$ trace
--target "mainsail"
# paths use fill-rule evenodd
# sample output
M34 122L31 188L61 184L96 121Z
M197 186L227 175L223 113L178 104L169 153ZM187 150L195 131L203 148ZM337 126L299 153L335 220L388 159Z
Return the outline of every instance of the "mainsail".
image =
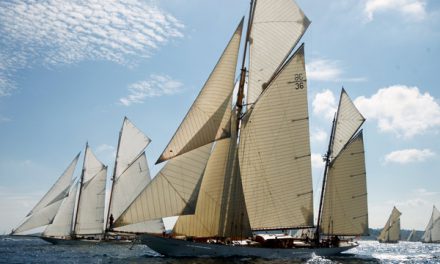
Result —
M424 234L422 238L422 241L428 243L439 243L440 241L440 213L436 207L434 206L430 220L425 230Z
M311 163L307 98L307 89L303 46L301 46L266 89L250 111L241 131L239 154L240 168L247 210L251 226L253 230L268 229L279 229L309 226L313 226L313 196L311 170Z
M319 225L321 232L328 235L341 235L349 236L368 235L368 219L367 196L366 176L364 147L362 130L355 134L365 120L354 105L347 94L342 88L339 105L332 130L329 145L329 152L326 156L326 173L324 176L324 184L321 217Z
M247 103L250 104L254 103L268 84L271 78L277 71L296 45L308 27L310 22L303 12L293 0L258 0L255 4L254 13L252 20L250 35L249 72L249 88L247 94Z
M390 216L383 229L377 239L381 242L386 242L384 243L391 242L396 242L401 239L400 238L400 218L401 212L396 209L396 207L394 207Z
M118 219L125 210L149 183L151 179L146 156L144 151L151 141L145 134L141 131L125 116L119 137L113 177L112 178L112 186L109 203L109 210L107 215L107 219L111 218ZM135 227L122 227L115 229L116 231L137 232L161 233L163 230L163 224L161 220L154 220L154 221L141 224ZM158 228L154 231L153 227Z
M66 237L71 235L72 229L72 225L74 213L76 199L78 190L79 182L76 182L70 190L68 197L66 197L62 203L51 224L47 226L43 234L44 236L61 237Z
M104 216L105 190L107 171L107 167L98 160L87 144L85 152L83 168L80 183L80 188L75 221L74 224L74 231L75 235L103 234L104 228Z
M13 234L22 232L51 223L57 212L59 207L64 199L68 194L69 190L72 180L73 174L77 164L79 158L80 152L77 155L69 165L67 168L50 189L30 212L27 216L28 218L18 227L13 231Z

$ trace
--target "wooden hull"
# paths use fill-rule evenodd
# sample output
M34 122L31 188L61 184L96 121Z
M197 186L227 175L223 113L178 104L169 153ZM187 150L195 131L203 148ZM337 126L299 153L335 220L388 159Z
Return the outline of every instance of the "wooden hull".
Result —
M345 243L346 245L338 247L321 247L311 248L307 247L303 248L268 248L260 247L228 245L220 244L200 243L177 239L160 237L146 234L140 236L141 243L145 244L153 250L167 257L218 257L222 258L227 257L256 257L270 259L305 259L315 256L313 255L324 256L336 255L359 245L355 242Z

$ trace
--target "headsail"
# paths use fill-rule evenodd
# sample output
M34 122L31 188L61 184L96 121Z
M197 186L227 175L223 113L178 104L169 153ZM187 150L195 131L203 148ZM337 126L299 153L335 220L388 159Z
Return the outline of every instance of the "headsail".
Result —
M76 219L74 231L76 235L99 234L103 233L104 227L104 220L105 192L107 171L107 167L99 161L93 153L88 145L86 147L81 184L76 215Z
M212 142L218 139L225 138L230 136L230 117L224 114L230 111L234 80L243 24L242 20L236 30L214 69L189 111L166 148L156 163L164 161Z
M247 210L252 229L278 229L308 226L313 226L313 207L312 202L313 196L311 170L311 162L307 97L307 89L303 46L301 46L267 88L250 111L249 116L242 129L239 147L239 154L240 168Z
M76 200L78 190L79 182L75 183L69 192L68 197L66 197L62 203L51 224L47 226L44 232L44 236L62 237L66 237L70 235L72 231L72 225L74 213L74 208Z
M208 144L199 148L181 155L170 160L165 165L140 194L121 215L119 219L115 219L114 227L118 227L155 219L171 216L191 214L195 213L195 204L200 187L201 179L211 152L212 144Z
M325 192L322 216L321 232L325 234L340 235L368 235L368 219L367 196L366 175L363 138L362 130L340 151L340 153L337 158L332 161L328 170L327 183L325 187Z
M424 234L422 238L422 241L429 243L434 242L440 242L440 213L436 207L434 206L430 220L425 230Z
M383 229L378 237L378 240L384 242L395 242L399 240L400 240L400 218L401 212L395 207L394 207L390 216Z
M269 80L291 52L308 27L310 22L303 12L293 0L258 0L255 4L255 8L254 15L252 19L251 31L249 69L249 86L246 103L250 104L254 103L260 95Z

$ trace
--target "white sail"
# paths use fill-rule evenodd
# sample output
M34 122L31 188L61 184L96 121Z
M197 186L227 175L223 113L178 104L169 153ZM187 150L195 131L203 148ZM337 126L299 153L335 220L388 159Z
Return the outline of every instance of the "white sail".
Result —
M62 203L51 224L47 226L43 234L44 236L61 237L66 237L71 235L72 229L72 225L76 199L78 190L79 182L76 184L74 184L69 193Z
M364 148L362 131L360 131L341 151L337 158L333 160L329 167L327 177L327 182L325 187L322 214L321 232L327 234L349 236L368 235L368 219L367 196L366 176Z
M115 219L114 228L160 218L179 215L192 214L195 212L195 205L200 187L201 179L211 152L212 144L208 144L199 148L181 155L170 160L165 165L147 186L122 214L118 219Z
M425 230L422 240L424 242L430 243L434 242L436 243L440 242L440 213L436 207L434 205L432 214L429 222Z
M230 118L225 113L229 113L231 105L230 99L232 96L237 61L242 31L243 22L241 22L210 76L173 137L156 163L164 161L212 142L218 139L229 137L230 133Z
M413 229L407 239L408 242L415 242L420 240L418 239L416 231Z
M80 152L77 155L62 174L51 188L37 204L28 214L27 217L34 213L40 210L50 204L64 198L67 194L71 183L73 174L75 170L79 158Z
M336 120L334 135L331 152L331 160L335 158L364 122L366 120L355 106L345 91L345 89L342 89L340 97L339 105Z
M86 149L85 158L83 166L83 172L77 208L77 213L75 227L74 231L76 235L100 234L103 233L104 227L104 220L105 192L107 171L107 167L102 164L96 157L87 144Z
M394 207L390 216L383 229L378 237L378 240L382 242L397 242L400 238L400 218L401 212L396 209L396 207Z
M24 221L18 228L14 229L13 234L18 234L32 229L50 224L53 220L63 200L59 200L35 212Z
M247 210L252 229L276 229L307 226L313 226L313 207L312 202L313 196L311 170L311 164L307 96L307 89L303 46L301 46L266 89L251 110L250 114L241 131L241 136L239 146L239 155L240 169Z
M254 14L252 21L250 40L249 79L249 87L247 95L247 103L254 103L260 95L263 90L263 86L267 85L268 81L297 43L306 30L310 23L308 19L293 0L259 0L254 2L256 2Z

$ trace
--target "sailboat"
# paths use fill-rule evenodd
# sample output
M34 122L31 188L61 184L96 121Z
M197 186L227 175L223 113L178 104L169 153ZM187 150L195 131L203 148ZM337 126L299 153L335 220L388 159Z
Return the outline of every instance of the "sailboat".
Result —
M87 143L85 149L84 159L81 176L78 184L74 186L70 192L70 196L64 202L57 212L53 222L47 226L46 230L41 238L44 240L54 244L75 244L82 241L93 242L98 242L103 238L104 232L104 210L107 167L97 159Z
M307 89L307 80L305 68L304 45L294 49L310 23L308 19L294 1L290 0L252 0L235 105L233 101L235 75L243 26L242 19L211 74L182 122L156 163L167 163L120 216L116 218L113 226L117 227L170 216L179 216L171 234L156 235L145 234L140 237L141 241L160 254L175 257L196 257L200 256L223 257L235 256L277 258L306 258L313 255L333 255L355 247L357 243L344 237L368 235L368 216L363 134L360 128L365 120L356 108L343 88L341 93L339 107L334 119L328 150L325 156L326 165L317 225L313 223L313 197ZM297 238L287 234L288 229L316 229L312 237ZM248 46L250 58L246 58Z
M381 232L378 237L378 241L381 243L397 243L400 239L400 220L401 212L395 207L393 207L393 209L389 218Z
M12 231L10 235L21 235L31 230L53 223L55 217L61 206L63 205L66 198L71 196L70 190L73 183L73 176L80 154L79 152L69 165L49 190L27 215L24 221L16 228Z
M408 242L416 242L421 240L418 237L415 229L413 229L409 235L407 239Z
M141 131L125 116L119 135L118 144L113 174L111 179L112 183L106 220L106 239L110 236L117 237L121 234L146 233L156 233L161 234L164 230L164 225L162 219L153 220L136 224L114 228L113 223L114 219L118 218L122 213L133 201L151 180L147 159L145 153L145 149L151 141L145 134Z
M433 205L433 211L429 222L425 230L424 234L422 238L422 242L427 243L440 243L440 213L437 208Z

